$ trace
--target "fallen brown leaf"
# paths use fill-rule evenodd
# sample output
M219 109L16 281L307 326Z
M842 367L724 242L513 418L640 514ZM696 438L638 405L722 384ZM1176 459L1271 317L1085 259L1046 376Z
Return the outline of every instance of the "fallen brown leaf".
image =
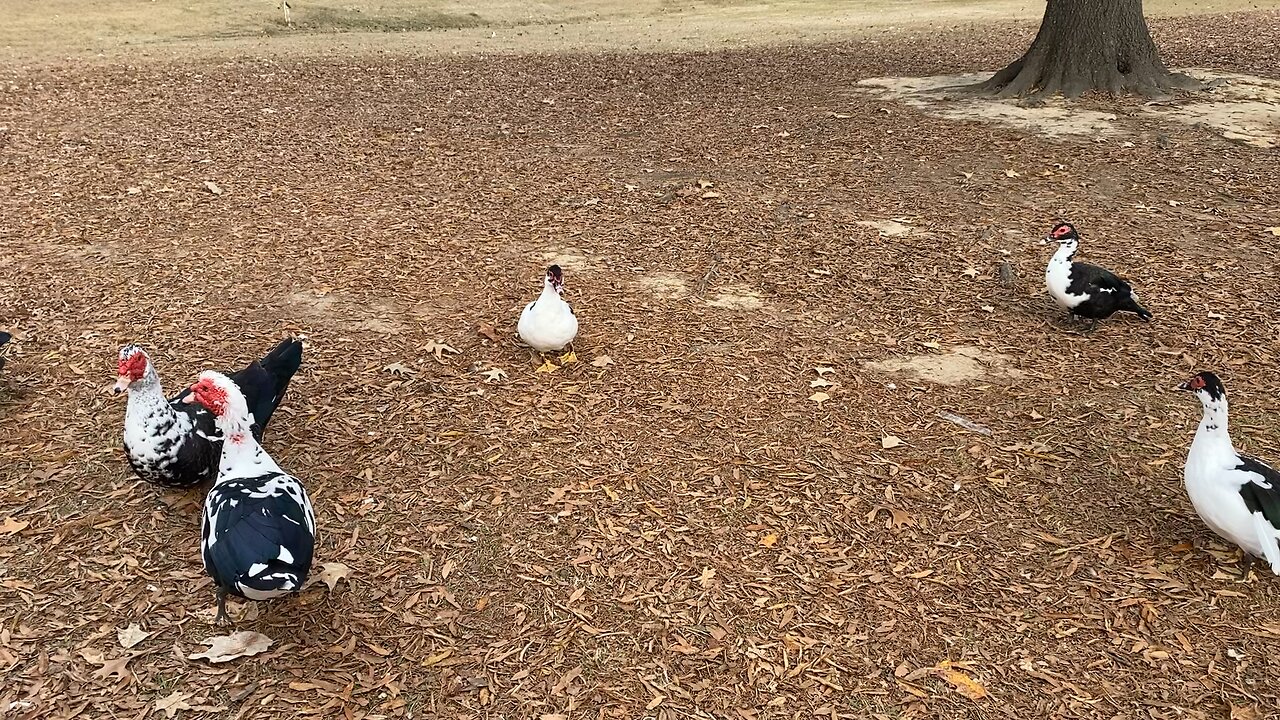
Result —
M237 631L225 636L218 636L207 638L200 642L211 646L207 651L187 655L188 659L206 659L212 663L223 663L243 657L255 655L266 651L274 642L271 638L260 633L247 631Z

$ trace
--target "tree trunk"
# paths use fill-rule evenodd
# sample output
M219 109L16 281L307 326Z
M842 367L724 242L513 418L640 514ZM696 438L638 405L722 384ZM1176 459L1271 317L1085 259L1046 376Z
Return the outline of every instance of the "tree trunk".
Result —
M1153 97L1167 96L1170 91L1198 89L1203 86L1191 77L1170 72L1162 62L1143 15L1142 0L1048 0L1038 35L1024 56L978 86L978 90L1002 97L1032 97L1059 93L1072 98L1092 89L1114 94L1137 93Z

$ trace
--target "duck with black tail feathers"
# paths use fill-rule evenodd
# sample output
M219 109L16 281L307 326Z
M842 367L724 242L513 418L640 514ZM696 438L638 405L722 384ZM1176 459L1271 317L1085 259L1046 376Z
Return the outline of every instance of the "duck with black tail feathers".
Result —
M1241 549L1246 559L1240 577L1245 578L1258 557L1264 558L1274 573L1280 575L1280 472L1257 458L1241 454L1234 449L1228 430L1228 404L1224 385L1214 373L1205 371L1199 373L1180 385L1178 389L1194 392L1202 403L1203 414L1187 458L1184 474L1185 487L1198 514L1212 530Z
M147 482L165 487L180 488L193 487L215 477L222 444L213 416L199 406L182 402L189 389L167 400L164 396L159 377L146 352L139 345L127 345L120 349L115 394L127 391L129 395L125 418L124 446L129 463L137 475ZM255 437L260 438L302 361L302 343L296 339L286 338L264 357L230 376L247 399L251 411Z
M314 510L305 489L298 479L284 472L256 440L251 430L252 421L246 399L235 382L220 373L205 370L183 401L201 406L214 417L223 441L216 483L206 495L202 520L201 556L206 570L217 586L218 624L229 620L224 606L227 594L262 601L301 591L313 561L316 533Z
M1057 224L1041 244L1057 241L1060 246L1048 263L1045 274L1046 288L1057 304L1066 310L1072 318L1083 318L1090 321L1088 331L1095 329L1099 320L1106 319L1117 312L1131 312L1148 322L1153 315L1138 304L1137 297L1128 282L1107 270L1097 266L1072 260L1078 249L1080 237L1074 226L1069 223Z

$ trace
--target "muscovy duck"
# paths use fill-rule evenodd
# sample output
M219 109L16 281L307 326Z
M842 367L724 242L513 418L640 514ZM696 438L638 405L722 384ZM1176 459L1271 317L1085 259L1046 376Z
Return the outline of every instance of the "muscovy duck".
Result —
M229 620L224 603L228 594L253 600L267 600L301 590L312 565L316 531L313 507L301 482L282 470L255 439L249 407L237 383L215 371L204 371L183 401L199 405L212 415L224 439L215 483L206 496L203 513L201 551L204 567L217 586L218 624Z
M0 330L0 348L3 348L12 338L11 334ZM0 370L2 370L5 364L5 357L0 354Z
M1100 267L1071 260L1077 251L1080 238L1074 226L1068 223L1060 223L1054 227L1042 244L1057 240L1059 247L1048 263L1045 275L1046 287L1052 298L1074 318L1084 318L1090 320L1089 330L1096 328L1098 320L1105 319L1119 311L1135 313L1145 321L1149 321L1153 315L1137 303L1137 296L1125 280Z
M119 377L114 389L117 394L127 389L129 396L125 418L124 445L128 460L135 473L145 481L165 487L184 488L193 487L215 477L222 446L213 416L198 406L181 402L190 390L186 390L171 399L166 400L157 374L145 351L137 345L127 345L120 349L118 369ZM251 410L255 437L260 439L274 411L278 406L292 377L301 364L302 344L296 339L286 338L264 357L230 376L246 397Z
M557 265L551 265L546 270L542 293L536 300L528 304L521 313L517 328L519 337L539 354L562 350L575 339L578 329L578 321L572 307L563 300L564 283L562 269ZM566 364L577 361L573 351L561 356L561 361ZM546 359L539 371L552 371L557 367Z
M1280 574L1280 472L1255 457L1240 454L1234 449L1228 430L1228 404L1224 386L1216 375L1207 371L1199 373L1180 385L1179 389L1195 392L1203 405L1203 415L1188 455L1184 473L1186 490L1198 514L1217 535L1239 546L1246 558L1241 577L1246 577L1257 558L1264 557L1274 573Z

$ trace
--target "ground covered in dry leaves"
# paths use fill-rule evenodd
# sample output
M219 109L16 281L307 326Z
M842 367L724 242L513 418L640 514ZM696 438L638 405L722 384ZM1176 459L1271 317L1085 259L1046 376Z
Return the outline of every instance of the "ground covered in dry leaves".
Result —
M1022 50L1028 27L931 34L890 33L862 44L685 55L272 59L164 64L5 68L0 83L0 324L17 335L0 383L0 660L5 717L725 717L1263 717L1280 703L1280 580L1266 573L1236 582L1234 555L1195 518L1179 482L1199 404L1170 390L1196 368L1221 370L1232 394L1237 443L1280 458L1276 307L1280 279L1276 155L1179 124L1160 125L1128 101L1084 101L1142 124L1130 141L1051 141L1000 128L940 120L852 89L865 76L941 74L1002 65ZM317 506L324 577L298 598L237 610L238 628L272 638L262 653L220 664L205 657L214 597L197 552L200 493L168 494L134 481L121 456L122 401L108 393L120 344L144 343L172 391L207 367L236 368L290 332L307 337L305 362L268 434L267 448L308 485ZM1084 255L1131 277L1157 320L1114 319L1090 337L1065 329L1042 288L1042 234L1061 216L1080 224ZM1280 33L1278 13L1156 22L1169 63L1280 76L1280 52L1251 38ZM577 362L549 375L513 339L516 316L551 259L561 262L582 325ZM912 373L930 363L955 370L948 385ZM1002 258L1019 272L1008 290L996 278Z

